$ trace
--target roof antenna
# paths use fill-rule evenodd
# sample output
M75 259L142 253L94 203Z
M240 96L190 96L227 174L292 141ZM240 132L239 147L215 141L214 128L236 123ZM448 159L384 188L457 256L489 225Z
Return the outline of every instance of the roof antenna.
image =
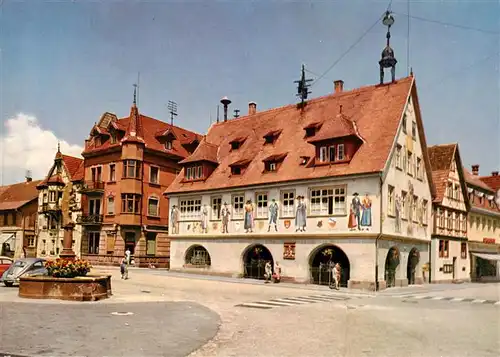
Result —
M57 152L60 152L60 141L58 141L58 144L57 148L58 148Z
M232 112L234 112L234 118L238 118L239 116L240 110L238 109L236 109Z
M301 106L303 107L308 96L311 92L309 90L310 84L308 83L312 81L312 79L306 79L305 74L305 66L306 65L302 64L301 76L301 80L294 81L294 83L297 83L297 95L301 100Z
M219 123L219 108L220 108L218 104L217 106L217 123Z
M171 122L171 126L173 126L174 116L177 116L177 103L169 100L168 103L167 107L169 111L170 115Z
M136 105L137 89L138 85L134 83L133 85L134 87L133 102L134 105Z

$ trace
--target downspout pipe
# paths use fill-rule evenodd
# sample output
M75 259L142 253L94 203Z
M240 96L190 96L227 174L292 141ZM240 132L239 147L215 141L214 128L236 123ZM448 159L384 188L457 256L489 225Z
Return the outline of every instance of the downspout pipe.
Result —
M382 177L383 173L381 172L379 176L379 192L380 196L379 203L380 201L379 214L379 223L380 227L379 232L375 240L375 257L376 261L375 268L375 285L376 291L380 291L379 282L379 253L378 244L379 240L382 236L383 232L383 179Z

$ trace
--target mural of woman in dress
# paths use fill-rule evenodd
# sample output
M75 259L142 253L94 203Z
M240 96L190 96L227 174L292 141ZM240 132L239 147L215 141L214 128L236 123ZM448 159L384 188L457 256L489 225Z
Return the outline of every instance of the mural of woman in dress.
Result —
M179 232L179 211L176 205L173 205L170 216L170 222L172 226L172 234L178 234Z
M361 222L361 227L365 227L368 231L368 227L371 227L372 223L372 215L371 210L372 202L367 193L365 196L362 201L361 204L362 209Z
M208 231L208 206L205 204L204 204L201 210L201 218L200 222L201 228L202 233L207 233Z
M254 208L251 200L247 200L245 205L244 208L245 212L244 221L244 228L246 233L253 232L254 222Z
M302 232L306 230L306 224L307 218L306 209L306 205L303 200L304 200L304 196L303 196L297 196L298 205L297 203L296 215L295 220L296 232L300 231Z

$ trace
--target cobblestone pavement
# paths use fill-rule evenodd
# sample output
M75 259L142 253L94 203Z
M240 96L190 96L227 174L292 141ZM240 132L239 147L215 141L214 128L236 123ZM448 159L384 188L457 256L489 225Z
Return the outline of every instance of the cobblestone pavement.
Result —
M455 303L442 299L418 299L405 296L412 295L474 296L475 300L492 300L499 285L476 285L456 287L409 287L403 295L404 290L378 294L354 292L346 290L336 291L323 287L288 284L264 284L260 282L244 280L240 283L213 278L209 279L179 275L171 276L167 273L153 270L130 270L130 280L120 280L117 268L100 270L112 273L114 296L110 299L91 304L92 307L106 307L110 311L132 311L130 307L137 303L177 301L202 304L220 315L221 325L215 337L189 357L233 356L252 357L294 356L391 357L409 356L414 357L459 357L466 356L483 357L498 356L500 349L500 309L498 305L481 303ZM149 315L152 321L145 325L144 330L151 331L160 320L165 335L175 339L176 325L190 326L179 318L165 321L157 311ZM98 333L89 333L101 354L88 354L88 357L110 355L105 343L100 343L100 337L109 340L109 330L97 326ZM37 305L53 305L56 310L64 311L66 305L77 306L81 304L44 301ZM0 300L20 301L12 290L4 295L0 287ZM141 356L172 355L167 351L157 354L143 354L139 352L123 356ZM87 328L80 334L85 337L91 329L82 316L81 323ZM128 329L122 327L118 334L121 340ZM109 316L111 320L127 316ZM254 304L268 308L251 308ZM175 327L167 330L169 324Z

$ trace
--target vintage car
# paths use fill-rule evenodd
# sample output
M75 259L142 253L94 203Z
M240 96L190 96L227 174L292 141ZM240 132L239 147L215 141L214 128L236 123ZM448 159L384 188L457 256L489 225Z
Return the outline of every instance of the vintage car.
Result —
M22 258L15 261L3 274L0 280L2 281L5 286L9 287L15 284L19 283L19 278L22 276L38 276L47 274L47 270L44 265L45 259L37 258Z
M12 259L8 257L0 256L0 278L4 272L10 267L13 262L13 260Z

